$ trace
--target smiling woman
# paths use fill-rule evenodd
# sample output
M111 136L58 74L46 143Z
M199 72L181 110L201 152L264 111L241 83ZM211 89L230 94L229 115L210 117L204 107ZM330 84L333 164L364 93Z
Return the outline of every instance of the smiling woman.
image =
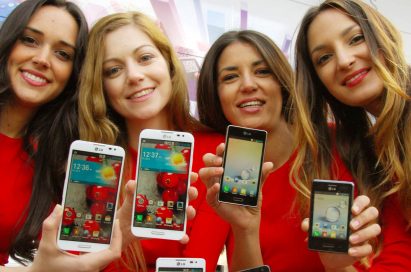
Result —
M403 254L399 257L398 252L410 252L411 238L410 224L411 220L411 125L411 87L410 70L404 55L400 32L376 10L359 0L326 0L320 5L309 10L304 17L297 37L296 50L297 91L295 95L296 106L299 110L296 119L296 133L301 152L298 154L293 173L302 203L308 200L305 193L309 191L311 180L319 177L326 178L330 176L329 165L333 163L332 150L336 148L357 182L359 192L368 195L381 214L382 235L379 240L382 250L372 262L371 271L383 271L390 269L397 271L409 271L411 267L411 256ZM328 120L334 120L330 130ZM371 122L370 115L375 116L375 122Z
M27 0L19 5L8 17L0 30L0 153L0 171L2 175L2 189L0 193L0 213L2 217L0 224L0 232L3 236L0 240L0 265L7 263L8 255L22 263L33 260L33 253L39 243L39 236L42 224L56 203L60 201L64 176L64 167L69 145L77 136L76 126L77 122L76 89L77 79L84 55L88 29L85 19L78 7L62 0Z

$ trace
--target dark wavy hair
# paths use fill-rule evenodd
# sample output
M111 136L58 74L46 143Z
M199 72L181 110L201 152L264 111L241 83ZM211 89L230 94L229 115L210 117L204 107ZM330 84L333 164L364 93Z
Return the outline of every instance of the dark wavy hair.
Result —
M221 133L225 133L226 127L230 124L224 115L218 94L218 73L217 69L219 58L226 47L237 41L249 44L257 49L272 72L274 77L279 83L281 87L281 92L283 104L282 107L282 113L289 124L291 122L290 115L290 93L294 87L294 79L291 67L286 58L282 52L269 37L262 33L252 30L243 30L239 31L229 31L220 36L212 45L206 55L200 73L197 89L197 102L200 121L204 124L212 128Z
M88 32L87 22L81 10L73 3L62 0L26 0L16 7L3 24L0 31L0 108L4 106L10 98L13 91L11 85L7 68L8 60L13 47L22 34L31 18L41 7L49 5L64 9L74 18L78 26L79 30L75 46L76 50L73 62L73 69L70 77L64 89L58 97L40 107L25 129L25 133L23 137L23 147L34 163L34 172L31 198L28 206L20 218L21 221L27 216L26 220L22 224L22 228L13 239L9 253L12 258L24 265L29 260L33 260L34 249L38 247L38 236L44 220L48 215L54 204L61 202L61 197L64 180L66 159L71 142L78 137L77 118L77 81L85 54Z

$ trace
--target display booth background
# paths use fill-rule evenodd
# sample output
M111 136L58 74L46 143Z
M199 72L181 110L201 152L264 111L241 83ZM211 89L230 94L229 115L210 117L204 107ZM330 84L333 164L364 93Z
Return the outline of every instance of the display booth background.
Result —
M292 64L293 62L294 38L300 21L304 14L311 6L319 4L322 0L227 0L223 1L217 0L71 0L81 6L91 27L98 18L111 13L133 10L140 11L148 15L158 23L174 45L187 73L192 114L197 117L196 106L196 83L198 74L203 58L209 47L221 34L229 30L238 29L252 29L263 32L273 39L282 50ZM401 31L404 42L404 48L408 62L411 64L411 20L409 16L411 12L411 0L364 0L391 20ZM0 25L11 11L24 0L0 0Z

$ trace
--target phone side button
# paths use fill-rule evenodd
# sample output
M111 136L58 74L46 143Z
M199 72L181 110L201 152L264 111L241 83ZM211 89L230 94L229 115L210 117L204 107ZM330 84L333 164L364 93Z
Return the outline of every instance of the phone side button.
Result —
M91 248L91 245L78 245L79 248Z
M236 202L242 202L245 200L243 198L233 197L233 200Z
M156 235L164 235L165 233L161 231L151 231L151 234Z

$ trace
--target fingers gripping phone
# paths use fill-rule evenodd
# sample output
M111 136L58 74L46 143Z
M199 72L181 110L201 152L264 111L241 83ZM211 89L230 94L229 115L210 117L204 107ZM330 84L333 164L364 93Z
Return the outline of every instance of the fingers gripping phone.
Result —
M223 161L224 172L222 176L219 197L219 201L235 204L250 206L257 206L258 196L261 179L261 172L264 156L265 145L267 132L265 131L229 125L227 129L225 151Z
M349 246L349 224L351 217L351 210L353 195L354 184L352 182L344 181L314 180L312 185L311 198L310 227L309 225L308 245L309 249L320 251L347 253Z
M57 243L61 249L78 251L91 252L97 251L108 248L111 240L118 199L118 195L122 174L125 153L124 149L118 146L82 141L78 140L73 142L70 148L63 192L62 205L64 210L62 220L60 224Z
M204 272L206 267L205 260L201 258L158 258L156 261L156 272Z
M176 240L182 239L186 231L186 210L188 203L188 197L189 177L191 170L194 142L194 139L191 133L148 129L146 129L141 132L139 139L138 157L136 170L137 188L135 194L135 198L132 221L132 232L135 236L153 238Z

